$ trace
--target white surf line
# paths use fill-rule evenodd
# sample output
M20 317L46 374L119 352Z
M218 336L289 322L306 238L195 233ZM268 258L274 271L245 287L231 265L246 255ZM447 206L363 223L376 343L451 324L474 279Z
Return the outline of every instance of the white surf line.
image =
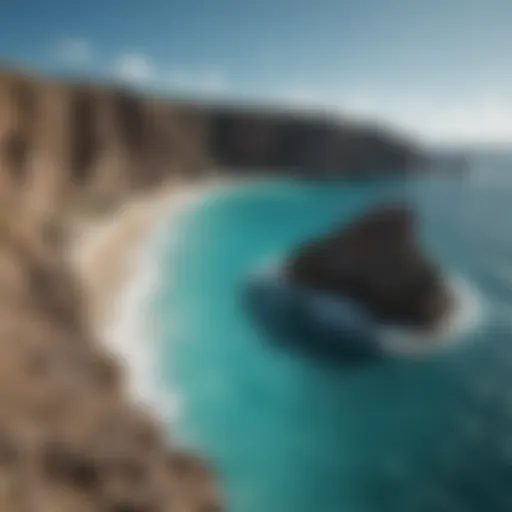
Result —
M212 182L193 187L185 187L172 191L158 203L133 205L139 212L131 216L128 212L116 222L111 222L96 233L98 239L93 240L94 248L87 253L89 272L93 273L98 266L94 260L116 236L116 231L126 229L126 222L137 221L137 214L145 216L145 224L135 240L123 239L120 247L115 248L117 253L112 260L114 264L125 268L121 286L106 292L114 297L107 306L107 314L101 316L100 337L104 345L113 355L121 360L127 373L128 388L130 393L157 416L167 422L172 422L180 412L180 395L163 385L159 375L159 359L157 343L162 339L151 304L163 282L160 254L179 233L180 220L188 213L217 194L223 193L231 187L227 183ZM145 213L139 210L145 208L150 208Z
M450 292L456 304L455 309L438 328L426 331L389 324L377 324L376 343L386 354L395 357L423 357L432 352L453 346L463 341L464 335L470 333L483 322L485 312L487 308L484 300L473 286L466 280L458 276L446 276L444 281L448 283ZM259 267L254 272L254 277L277 279L282 275L284 258L280 255L269 258ZM340 304L334 303L334 311L339 310Z
M111 317L103 329L103 338L107 347L122 360L128 374L128 386L132 395L151 408L166 421L170 421L178 414L179 404L179 396L168 389L163 389L157 370L159 366L157 344L160 337L151 309L151 301L162 284L163 277L159 265L159 255L168 239L173 238L173 230L178 228L181 215L191 209L206 196L207 190L197 190L170 196L168 209L151 225L149 230L131 254L132 262L130 276L125 282L119 292L119 299L113 308Z
M421 331L417 329L383 325L379 330L379 341L386 352L397 357L422 357L434 351L453 346L462 342L464 335L469 333L481 324L484 318L485 311L484 302L475 288L467 281L457 276L446 278L452 295L456 302L456 308L438 328L430 331Z

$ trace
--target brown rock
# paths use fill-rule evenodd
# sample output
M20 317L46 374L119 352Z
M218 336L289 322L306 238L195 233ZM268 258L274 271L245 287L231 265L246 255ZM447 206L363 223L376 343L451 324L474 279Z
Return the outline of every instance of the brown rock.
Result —
M202 474L200 485L181 484L180 477L169 469L168 456L174 456L158 423L143 409L133 404L125 391L121 370L118 364L98 346L88 326L79 286L56 246L48 245L41 233L6 215L0 224L0 281L4 285L0 297L0 506L9 511L50 512L143 511L152 512L202 512L208 507L217 507L220 503L217 495L207 488L215 489L212 473ZM181 509L174 507L179 501Z

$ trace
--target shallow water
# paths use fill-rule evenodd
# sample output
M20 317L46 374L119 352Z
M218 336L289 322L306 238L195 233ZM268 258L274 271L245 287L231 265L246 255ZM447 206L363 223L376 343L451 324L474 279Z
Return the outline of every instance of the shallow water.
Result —
M172 427L173 434L210 457L223 479L231 512L365 512L512 511L512 225L512 158L502 156L477 160L469 177L436 177L408 182L383 182L317 185L282 182L251 184L212 196L173 228L172 242L159 253L162 277L153 315L159 324L159 373L166 389L181 395L181 407ZM385 361L371 364L326 364L268 343L242 310L239 293L247 274L265 259L352 216L374 202L393 197L408 197L417 205L425 245L449 271L456 272L475 287L485 302L486 321L467 335L458 349L434 354L422 360Z

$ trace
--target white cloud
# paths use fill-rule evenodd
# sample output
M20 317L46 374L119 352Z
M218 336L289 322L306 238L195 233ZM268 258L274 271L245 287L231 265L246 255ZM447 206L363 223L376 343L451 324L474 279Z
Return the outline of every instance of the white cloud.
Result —
M120 56L114 65L114 72L117 77L123 80L136 83L143 83L151 81L156 78L156 70L154 65L149 57L142 53L131 53Z
M68 38L59 42L56 49L57 57L64 62L71 64L82 64L91 60L93 52L93 48L91 43L88 40L80 38Z

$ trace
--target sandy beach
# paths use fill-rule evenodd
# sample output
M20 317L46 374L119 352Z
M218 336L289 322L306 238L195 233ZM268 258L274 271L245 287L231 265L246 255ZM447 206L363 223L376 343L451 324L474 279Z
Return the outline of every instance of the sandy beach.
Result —
M73 228L75 233L68 256L82 283L93 329L100 343L122 363L127 374L127 383L130 394L150 408L156 416L168 421L173 419L178 412L179 400L167 390L159 391L155 376L155 351L151 344L156 337L146 316L149 298L157 292L159 279L153 244L155 234L165 221L165 230L172 228L174 221L178 227L180 215L229 185L226 180L216 178L193 184L172 184L148 195L125 203L123 209L104 219L80 219Z
M216 193L235 187L246 181L257 182L262 178L249 176L243 180L214 176L194 183L172 183L148 194L124 203L122 208L113 215L98 219L85 218L76 221L73 229L74 234L69 255L72 267L76 269L86 291L94 325L101 331L110 321L117 298L122 294L122 290L140 266L140 250L152 230L160 219L167 219L172 222L172 218Z
M164 194L154 197L136 200L108 219L83 222L77 230L79 234L75 239L70 256L84 284L94 324L100 331L112 315L116 298L122 291L123 286L135 271L137 264L137 251L148 235L151 228L159 218L192 200L190 194L183 191L169 190Z
M107 218L95 219L81 219L76 222L74 238L69 255L71 262L83 282L87 296L87 301L91 309L92 321L100 332L109 321L113 313L113 307L126 284L139 266L139 250L147 239L151 230L157 223L159 219L170 218L200 200L207 190L214 188L217 183L206 183L199 186L173 185L167 186L158 191L124 204L123 208Z

